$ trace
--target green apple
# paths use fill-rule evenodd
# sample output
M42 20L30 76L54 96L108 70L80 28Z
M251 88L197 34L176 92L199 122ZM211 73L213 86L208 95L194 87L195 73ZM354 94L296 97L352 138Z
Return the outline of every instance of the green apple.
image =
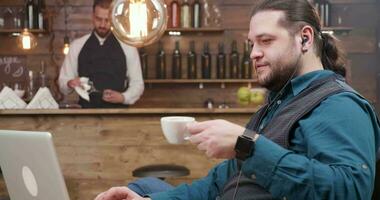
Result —
M237 94L238 102L248 102L249 104L251 92L249 88L247 87L240 87L238 90Z
M251 102L255 104L263 104L265 101L265 90L261 89L252 89L250 95L250 102Z
M248 100L244 100L238 99L238 104L245 106L250 104L250 101Z

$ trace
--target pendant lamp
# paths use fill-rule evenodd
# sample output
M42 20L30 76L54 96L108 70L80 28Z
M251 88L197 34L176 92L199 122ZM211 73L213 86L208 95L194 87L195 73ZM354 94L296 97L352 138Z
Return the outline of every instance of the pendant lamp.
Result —
M153 43L159 39L166 30L167 20L167 15L166 6L163 0L114 0L111 6L110 18L112 26L111 29L115 36L120 40L125 43L133 46L138 47L146 46Z

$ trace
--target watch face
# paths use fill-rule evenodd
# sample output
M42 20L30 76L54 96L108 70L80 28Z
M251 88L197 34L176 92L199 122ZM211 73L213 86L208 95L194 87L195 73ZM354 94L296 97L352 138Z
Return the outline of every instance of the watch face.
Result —
M236 157L239 159L244 160L251 155L251 153L254 148L254 141L250 137L243 135L241 136L239 136L237 140L236 147L235 145Z

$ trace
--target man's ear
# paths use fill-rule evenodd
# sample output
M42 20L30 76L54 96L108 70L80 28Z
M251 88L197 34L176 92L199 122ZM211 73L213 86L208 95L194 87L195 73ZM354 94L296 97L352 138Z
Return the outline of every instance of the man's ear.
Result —
M305 25L301 30L300 32L301 36L301 43L302 47L301 47L302 52L305 52L309 50L312 46L314 42L314 31L312 27L308 25Z

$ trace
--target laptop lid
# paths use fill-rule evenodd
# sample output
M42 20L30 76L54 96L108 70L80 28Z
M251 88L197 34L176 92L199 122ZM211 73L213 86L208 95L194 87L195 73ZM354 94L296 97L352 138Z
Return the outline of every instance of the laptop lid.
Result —
M13 200L32 200L36 199L41 200L69 200L69 198L65 183L62 175L56 155L51 134L47 132L25 131L20 131L0 130L0 164L10 198Z

